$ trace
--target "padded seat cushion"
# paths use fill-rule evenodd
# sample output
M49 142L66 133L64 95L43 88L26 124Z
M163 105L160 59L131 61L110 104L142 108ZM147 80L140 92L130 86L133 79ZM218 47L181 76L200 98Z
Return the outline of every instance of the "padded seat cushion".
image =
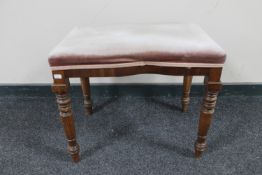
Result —
M131 65L142 64L154 64L161 63L161 64L191 67L198 66L210 66L221 67L225 61L226 54L224 50L219 46L198 26L194 24L187 24L176 23L172 24L153 24L147 25L143 24L129 25L102 26L86 28L74 28L65 38L49 55L49 63L51 67L65 66L82 65L90 66L99 65L108 65L131 63Z

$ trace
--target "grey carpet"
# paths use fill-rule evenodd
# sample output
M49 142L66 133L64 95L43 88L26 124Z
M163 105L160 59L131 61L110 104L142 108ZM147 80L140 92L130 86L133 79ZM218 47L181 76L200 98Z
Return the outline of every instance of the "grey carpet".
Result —
M111 98L103 97L97 97L93 98L94 106L94 114L89 118L85 118L82 106L82 98L73 98L73 107L75 114L75 123L77 131L77 139L80 145L81 153L81 163L73 164L66 150L66 143L61 126L54 97L21 97L12 96L0 98L0 174L41 174L46 175L57 174L110 174L114 175L143 174L209 174L262 174L262 97L228 96L223 96L219 98L214 118L208 139L208 149L200 160L193 159L193 147L196 137L199 109L201 102L201 97L192 97L189 113L180 113L180 97L115 97Z

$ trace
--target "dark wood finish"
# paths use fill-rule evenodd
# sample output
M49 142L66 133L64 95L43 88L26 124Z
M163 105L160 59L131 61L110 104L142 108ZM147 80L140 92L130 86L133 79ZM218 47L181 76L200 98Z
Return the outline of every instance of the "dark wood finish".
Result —
M144 66L143 66L138 66L134 67L117 68L91 69L63 70L53 70L53 75L54 81L53 90L57 95L57 100L66 136L68 140L68 147L73 159L75 162L79 161L79 147L76 141L75 131L72 112L70 103L70 99L68 95L69 81L67 80L71 77L80 77L81 79L83 91L84 95L89 95L87 99L88 101L90 98L90 93L88 77L115 77L131 75L142 74L156 74L169 75L186 76L184 82L186 85L184 92L186 92L185 98L189 98L190 87L193 75L201 76L205 76L205 85L206 89L202 106L201 111L199 123L198 136L195 146L195 154L198 159L206 147L206 139L208 130L211 123L211 119L214 112L214 110L218 93L221 87L220 79L222 68L206 68L199 67L195 68L173 67ZM187 100L185 104L188 105L189 100ZM188 107L184 106L184 110Z
M62 75L62 79L58 80L54 79L54 83L52 86L52 90L56 95L58 106L58 108L60 112L60 116L62 124L63 124L64 132L68 142L68 146L67 148L74 162L78 162L80 161L79 152L79 146L76 140L76 136L74 123L73 114L71 107L71 100L68 93L69 89L69 80Z
M91 100L90 85L89 77L82 77L80 78L81 82L81 86L83 94L84 99L84 103L85 113L88 117L89 116L92 114L92 104Z
M190 75L185 75L183 81L183 94L181 99L182 109L183 112L187 112L188 110L188 108L190 100L190 93L192 82L192 78L194 78Z
M174 67L167 67L151 66L145 65L147 66L136 66L132 67L116 68L112 69L112 68L89 69L66 70L63 70L66 77L118 77L131 75L144 74L153 74L172 75L178 75L182 76L187 75L194 75L198 76L205 75L203 76L208 75L211 68L204 68L198 67L194 68ZM53 73L57 72L61 72L58 70L54 71L53 72Z

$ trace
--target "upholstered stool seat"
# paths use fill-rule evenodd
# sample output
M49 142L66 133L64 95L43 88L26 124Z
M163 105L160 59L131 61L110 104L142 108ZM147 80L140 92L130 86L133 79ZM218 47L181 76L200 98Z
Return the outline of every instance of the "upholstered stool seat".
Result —
M84 67L78 65L85 65L85 67L101 67L101 64L111 64L109 65L103 65L107 67L122 66L154 65L169 66L197 67L201 66L210 67L221 67L225 60L225 51L219 46L198 26L194 24L153 24L149 25L128 25L108 26L88 28L76 28L70 32L60 44L50 53L49 62L51 67L66 66L65 68L71 68Z
M141 74L158 74L180 76L184 76L183 87L183 93L181 101L183 113L187 111L190 99L189 97L192 80L193 75L204 76L205 90L202 107L201 106L197 141L195 145L195 155L198 159L207 146L206 142L207 134L210 125L216 102L218 93L221 88L221 84L220 80L222 69L226 56L225 51L219 46L198 26L194 24L158 24L144 25L146 24L126 25L101 26L85 28L77 28L70 32L50 54L48 59L52 72L54 82L52 86L52 91L56 94L61 120L63 124L64 130L68 143L68 150L75 162L80 160L78 143L77 143L69 90L70 85L69 78L76 77L80 77L84 100L85 111L88 117L92 112L92 108L89 77L114 77Z

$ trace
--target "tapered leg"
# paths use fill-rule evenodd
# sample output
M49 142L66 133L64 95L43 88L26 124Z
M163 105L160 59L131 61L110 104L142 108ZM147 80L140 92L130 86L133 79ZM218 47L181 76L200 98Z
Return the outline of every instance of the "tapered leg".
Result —
M217 97L218 94L221 88L220 76L221 74L222 69L214 69L210 71L210 75L209 76L205 78L205 93L202 106L200 115L198 133L198 137L195 146L195 154L196 158L199 158L204 150L205 150L207 146L206 141L208 130L210 126L216 103Z
M79 146L76 140L76 136L74 122L73 115L71 107L71 100L68 93L69 87L69 81L63 77L62 78L58 80L54 79L54 83L52 87L53 92L56 94L57 101L60 114L61 121L63 125L65 135L67 139L68 143L68 150L71 155L72 159L75 163L80 161L79 152Z
M89 78L82 77L81 80L81 85L83 93L84 101L85 114L88 116L92 114L92 105L91 98L90 89L90 85Z
M189 103L190 99L190 91L192 83L192 76L188 75L186 75L184 76L183 85L183 95L181 100L182 106L182 110L183 112L187 112L188 110Z

